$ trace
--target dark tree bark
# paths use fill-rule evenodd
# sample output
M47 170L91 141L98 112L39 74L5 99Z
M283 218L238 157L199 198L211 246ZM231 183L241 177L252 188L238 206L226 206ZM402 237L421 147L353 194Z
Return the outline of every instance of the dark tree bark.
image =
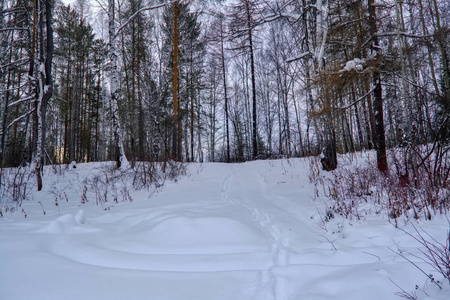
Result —
M225 60L224 43L224 36L223 25L222 20L220 26L221 30L221 37L220 35L221 43L221 57L222 69L223 77L224 93L225 103L224 103L226 130L226 160L229 164L231 160L230 157L230 149L229 128L229 122L228 101L227 85L226 74Z
M380 70L376 69L373 73L374 99L373 103L374 113L374 127L373 132L375 148L377 153L377 161L378 169L383 173L387 173L388 169L386 151L385 134L383 110L383 100ZM379 51L380 47L377 35L376 10L374 0L368 0L369 10L369 16L370 32L372 40L372 51L375 51L376 56L378 59L380 55Z
M249 47L251 75L252 93L252 140L253 154L253 158L256 159L258 155L257 132L257 109L256 92L255 69L254 55L253 38L252 28L253 24L252 23L250 9L249 5L249 1L245 1L247 17L248 33L248 37Z
M256 159L258 155L257 128L257 101L255 72L254 33L253 33L256 27L261 24L262 20L260 18L260 5L259 1L253 0L240 0L238 4L233 7L233 14L231 15L230 30L232 40L238 45L235 49L249 56L250 62L250 77L252 94L251 113L248 118L251 122L251 133L252 155L253 159Z
M334 130L330 129L329 130L330 134L327 134L326 143L322 153L323 156L321 160L323 170L327 171L331 171L336 169L337 167L337 158L336 147L335 134Z
M37 35L38 40L37 47L39 59L39 64L37 77L36 96L35 102L36 126L35 133L36 131L36 147L33 161L35 169L37 181L37 190L40 191L43 187L41 175L44 161L46 130L46 113L49 99L51 98L53 90L52 68L53 50L53 34L52 23L53 1L49 0L41 1L35 1L35 9L39 16L38 28L33 30ZM45 15L45 48L44 45L44 13Z
M181 119L179 115L179 107L180 107L178 95L179 94L178 75L178 58L179 54L178 41L179 36L178 29L178 18L179 16L178 1L174 1L174 17L173 24L174 28L173 53L173 75L172 86L173 108L173 121L172 144L172 158L176 161L181 161L182 144L181 143L182 130L181 125Z

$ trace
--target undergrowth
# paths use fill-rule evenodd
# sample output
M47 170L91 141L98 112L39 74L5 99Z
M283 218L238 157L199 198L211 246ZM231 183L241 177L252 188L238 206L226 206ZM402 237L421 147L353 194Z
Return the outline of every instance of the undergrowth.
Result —
M77 170L76 162L67 165L47 166L44 169L43 177L56 176L58 182L65 182L60 186L49 186L52 182L47 182L43 189L54 195L54 204L58 209L61 202L77 201L73 197L78 197L80 205L90 202L107 210L115 203L133 201L132 192L145 189L149 191L149 197L161 187L166 180L176 180L186 173L186 165L178 162L135 162L134 167L127 170L122 170L115 168L113 163L105 163L100 167L91 169L86 177L82 179ZM3 217L4 213L12 213L21 210L26 217L26 213L21 206L24 201L33 200L32 192L36 189L34 169L27 167L0 169L0 217Z
M361 219L370 214L386 214L398 228L398 218L430 220L437 215L448 215L450 208L450 145L435 144L415 148L407 147L390 150L388 154L390 171L385 175L378 171L374 152L363 152L353 156L349 155L341 156L338 168L331 172L321 171L319 158L312 160L310 167L310 180L314 187L314 200L321 198L327 205L327 210L323 214L323 221L327 222L336 215L349 219ZM399 249L394 252L420 270L425 276L427 283L434 285L442 290L444 282L437 280L433 273L441 277L446 284L450 287L450 231L447 231L445 242L439 242L422 229L418 229L412 225L416 232L409 233L402 229L406 233L418 243L419 255L403 252ZM402 290L394 295L407 299L418 299L418 291L428 297L427 292L416 284L416 291L408 292L397 286ZM423 263L431 269L431 272L423 268Z
M118 170L114 168L106 168L94 175L90 176L83 181L83 192L81 198L83 204L93 198L96 205L109 209L109 203L130 202L134 201L131 195L132 190L140 190L145 189L149 191L149 197L162 186L166 180L178 180L179 176L184 175L186 171L186 166L181 163L171 161L165 162L144 162L135 162L133 169L125 170Z
M26 218L26 213L21 206L24 201L29 200L30 193L35 186L34 173L29 171L31 170L26 167L18 167L16 168L6 168L0 169L0 178L1 176L0 185L0 217L3 217L3 213L21 211Z
M390 169L388 174L383 174L378 171L375 160L370 157L370 152L366 152L364 157L357 159L348 155L341 157L341 162L337 169L331 172L324 172L320 169L318 159L312 161L310 169L310 181L315 185L315 199L320 194L329 199L329 210L346 218L355 218L360 219L367 214L374 214L385 213L396 222L400 216L411 218L431 220L434 215L441 214L446 215L450 209L450 146L432 149L424 146L420 152L414 148L414 152L404 149L396 149L389 152Z

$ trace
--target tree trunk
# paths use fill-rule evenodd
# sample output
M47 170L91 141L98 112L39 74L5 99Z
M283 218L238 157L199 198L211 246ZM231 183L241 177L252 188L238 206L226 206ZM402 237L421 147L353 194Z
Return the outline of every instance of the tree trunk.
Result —
M227 85L226 74L225 59L224 46L223 25L221 20L221 38L221 59L222 67L223 79L225 104L224 111L225 109L226 141L226 160L229 164L231 160L230 157L230 151L229 130L229 123L228 102Z
M257 116L256 87L255 73L254 50L253 45L252 26L249 2L245 0L247 17L248 32L248 36L250 56L251 77L252 89L252 137L253 159L256 159L258 155L257 134Z
M438 85L438 81L436 77L434 63L432 56L432 52L431 45L427 44L428 49L427 53L429 66L430 68L431 73L431 77L433 81L433 85L437 96L440 97L440 93ZM424 12L422 2L422 0L418 0L419 6L419 15L421 20L422 28L422 34L424 35L428 35L428 30L426 22L424 16Z
M433 0L435 10L436 24L436 31L437 35L436 36L441 54L442 58L443 85L442 100L444 107L447 112L450 112L450 76L449 57L447 52L448 44L446 44L447 34L448 34L441 26L439 8L436 0Z
M141 52L142 50L140 46L139 47L137 53L137 93L139 109L138 130L138 136L139 142L138 146L139 152L139 157L140 159L144 159L145 150L144 149L144 141L145 137L144 128L144 110L142 97L141 82L141 75L140 77L141 69L141 57L142 53ZM138 31L138 39L140 44L140 42L141 36L140 38L141 33L142 32Z
M379 70L375 69L373 73L374 99L373 105L374 111L374 142L377 155L377 162L378 168L382 173L387 174L388 170L386 151L383 106L381 75ZM379 51L380 47L377 36L376 13L376 9L374 0L368 0L370 32L372 40L372 50L375 51L376 58L380 57Z
M11 73L9 70L8 75L8 79L6 79L6 70L1 68L0 73L0 188L2 179L1 175L1 171L3 166L3 159L4 147L6 132L6 116L8 108L9 98L9 92L8 90L10 85ZM8 43L6 38L1 40L0 49L0 53L7 53ZM0 16L0 29L5 27L4 21L6 19L2 16ZM0 11L3 11L4 7L4 1L2 0L0 8ZM6 63L11 63L11 49L8 62ZM11 37L12 38L14 32L12 32ZM0 194L0 200L1 198L1 192Z
M194 99L195 101L194 94L194 89L192 81L192 75L191 77L191 81L190 110L190 161L193 162L194 160L194 124L195 118L194 120L195 115L194 110ZM192 60L191 58L191 62L192 64Z
M3 159L4 147L6 132L6 115L8 110L9 98L9 91L11 72L8 72L8 77L7 81L3 73L0 82L0 171L3 166ZM1 185L1 171L0 173L0 187ZM6 92L2 91L6 90ZM0 197L1 199L1 192Z
M337 167L337 157L336 148L335 133L333 127L332 129L332 124L329 124L325 126L327 126L326 133L327 136L325 137L326 143L322 153L323 156L321 160L323 170L327 171L331 171L336 169ZM330 119L331 121L331 117L330 115Z
M179 109L179 101L178 96L179 92L178 79L178 54L179 56L178 41L178 15L179 5L178 1L174 1L174 29L173 52L173 78L172 82L173 110L173 121L172 144L172 158L176 161L181 161L181 130L182 130L180 122Z
M52 5L51 0L45 0L45 5L41 6L43 4L39 1L34 3L40 5L35 8L39 13L40 18L38 32L38 47L39 59L37 95L36 101L37 131L36 151L34 155L33 162L35 169L37 181L37 189L39 192L42 188L42 179L41 174L43 166L45 147L46 125L46 111L48 102L52 94L53 88L53 83L51 71L53 54L53 40L52 17ZM44 39L43 14L45 8L46 23L46 47L44 47Z
M118 75L117 58L116 46L115 42L116 38L115 25L115 0L109 0L108 3L109 32L110 46L109 52L110 62L110 68L111 68L109 76L110 82L110 96L112 113L112 117L113 133L116 146L118 152L116 158L117 168L121 169L125 169L129 168L129 163L127 158L125 154L123 143L123 137L120 123L118 102L117 99Z

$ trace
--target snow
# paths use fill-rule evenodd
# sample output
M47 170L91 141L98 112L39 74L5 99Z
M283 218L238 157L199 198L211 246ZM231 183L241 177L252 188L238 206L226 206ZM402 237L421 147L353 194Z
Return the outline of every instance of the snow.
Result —
M45 74L45 65L42 61L39 65L39 72L43 74Z
M362 72L364 68L365 60L359 59L360 58L355 58L355 59L348 61L347 62L344 68L340 70L341 74L343 72L357 71L355 72Z
M83 178L105 170L103 164L77 164L77 168L68 168L55 173L47 167L44 179L45 191L32 194L34 200L23 203L22 207L27 214L27 219L20 212L6 213L0 220L0 299L193 299L197 300L232 299L278 300L313 299L396 299L399 287L410 293L417 293L418 299L449 299L450 289L448 283L442 283L443 291L430 283L426 276L397 253L401 251L426 271L432 273L431 267L411 255L421 256L417 242L404 232L394 227L385 215L368 215L362 220L347 220L337 216L328 222L323 222L323 213L328 205L323 197L314 197L315 189L309 178L310 159L291 159L272 161L258 161L239 164L189 164L187 175L175 182L166 182L163 188L149 198L149 190L132 191L133 201L96 206L93 198L83 205L80 200L83 190ZM432 221L401 220L399 224L405 231L413 232L413 225L424 230L443 244L449 225L445 217L436 216ZM444 282L436 273L435 278Z

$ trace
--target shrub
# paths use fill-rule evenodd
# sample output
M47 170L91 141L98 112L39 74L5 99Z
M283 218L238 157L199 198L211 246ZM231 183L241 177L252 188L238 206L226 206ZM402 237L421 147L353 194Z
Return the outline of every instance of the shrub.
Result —
M363 165L358 165L352 161L345 163L337 169L328 173L323 180L318 175L317 159L312 166L310 178L314 179L315 185L322 184L325 192L325 196L332 200L332 208L334 212L348 218L355 217L359 218L370 210L375 209L376 214L384 211L395 221L401 216L430 219L436 214L447 214L450 208L450 146L444 147L438 144L430 145L419 148L402 148L390 150L388 154L391 164L390 172L386 175L379 172L374 161L370 161ZM316 192L320 190L316 186Z

